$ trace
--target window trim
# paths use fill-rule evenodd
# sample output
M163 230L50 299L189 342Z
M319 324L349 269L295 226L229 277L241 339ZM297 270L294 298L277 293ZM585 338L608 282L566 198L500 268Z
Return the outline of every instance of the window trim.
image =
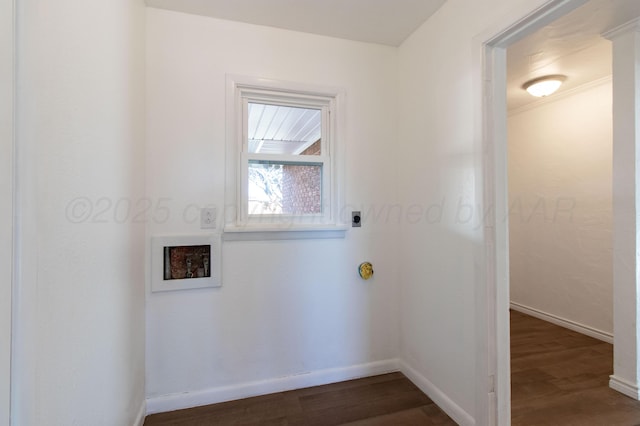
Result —
M224 228L225 240L327 238L343 238L348 227L343 221L344 191L344 155L345 149L344 126L344 113L345 91L340 88L319 86L237 75L226 75L226 147L225 224ZM254 157L259 158L261 154L248 154L246 144L246 100L273 103L274 99L287 105L298 105L306 107L326 107L326 114L327 122L323 124L323 137L321 154L312 160L301 158L299 163L323 163L323 213L319 215L271 215L249 216L244 196L246 192L243 183L247 180L248 168L248 160ZM278 156L269 154L267 159L278 161Z

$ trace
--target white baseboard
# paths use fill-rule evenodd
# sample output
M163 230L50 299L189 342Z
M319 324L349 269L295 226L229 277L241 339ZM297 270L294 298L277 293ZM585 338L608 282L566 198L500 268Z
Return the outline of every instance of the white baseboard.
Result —
M353 379L399 371L399 361L394 359L375 362L342 368L337 368L260 381L240 383L233 385L213 388L197 391L166 395L148 398L146 402L146 410L147 414L166 412L255 396L327 384Z
M400 371L408 378L448 415L458 424L462 426L475 426L475 419L470 415L430 381L403 361L400 361Z
M608 343L613 344L613 334L599 330L589 326L551 314L512 301L510 304L511 309L531 316L554 324L571 330Z
M146 402L147 401L143 400L137 414L133 424L133 426L143 426L146 414Z
M640 390L637 383L635 384L628 381L619 377L612 375L610 378L609 386L613 389L626 395L636 400L640 400Z

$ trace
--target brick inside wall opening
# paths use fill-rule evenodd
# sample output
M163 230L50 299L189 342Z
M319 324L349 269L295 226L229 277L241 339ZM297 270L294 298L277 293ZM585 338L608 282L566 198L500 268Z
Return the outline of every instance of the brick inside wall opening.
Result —
M320 214L322 211L321 201L322 181L322 167L313 165L284 165L283 170L282 192L283 198L283 213L288 214ZM299 155L319 155L321 148L321 141L317 140Z

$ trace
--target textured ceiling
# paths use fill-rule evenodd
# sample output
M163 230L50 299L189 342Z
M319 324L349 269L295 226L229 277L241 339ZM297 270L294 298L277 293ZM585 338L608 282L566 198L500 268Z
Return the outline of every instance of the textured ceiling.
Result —
M360 41L398 46L443 4L446 0L280 0L145 0L148 6L237 21Z
M557 93L574 89L582 85L611 76L611 42L601 37L602 33L619 26L640 16L640 0L593 0L535 33L515 43L508 48L508 67L507 90L508 108L513 110L536 102L540 100L531 96L522 89L522 84L531 79L546 75L563 74L567 76L567 80Z

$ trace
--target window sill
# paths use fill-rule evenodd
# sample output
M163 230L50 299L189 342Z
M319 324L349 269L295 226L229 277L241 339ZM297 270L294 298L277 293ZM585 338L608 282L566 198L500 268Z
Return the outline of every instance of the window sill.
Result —
M252 241L275 240L314 239L324 239L345 238L348 225L328 225L306 226L302 225L290 226L245 226L238 226L228 225L224 227L223 241Z

